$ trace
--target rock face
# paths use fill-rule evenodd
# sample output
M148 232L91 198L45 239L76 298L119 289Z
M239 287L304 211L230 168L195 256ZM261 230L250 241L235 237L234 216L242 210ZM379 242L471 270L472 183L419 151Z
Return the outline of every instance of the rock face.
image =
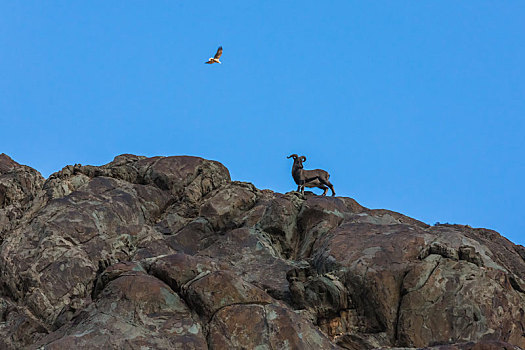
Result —
M248 183L231 181L228 170L220 163L195 157L144 157L122 154L103 167L71 165L45 179L35 170L18 164L2 153L0 163L0 349L378 349L397 348L470 349L525 349L525 248L512 243L493 231L456 225L430 226L392 211L366 209L350 198L317 196L307 192L305 196L295 192L281 194L259 189Z

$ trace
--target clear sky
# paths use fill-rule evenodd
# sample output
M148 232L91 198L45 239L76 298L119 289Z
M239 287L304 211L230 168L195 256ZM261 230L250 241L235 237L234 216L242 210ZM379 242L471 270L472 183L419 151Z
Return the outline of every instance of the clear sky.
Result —
M308 158L305 167L329 170L337 195L353 197L364 206L394 210L431 224L440 221L495 229L514 242L525 245L525 175L525 1L273 1L259 2L229 1L0 1L0 151L40 171L46 177L70 163L102 165L122 153L145 155L195 155L220 161L228 167L234 180L253 182L256 186L284 193L296 188L290 173L292 161L285 157L295 152ZM223 64L204 65L220 44L224 47Z

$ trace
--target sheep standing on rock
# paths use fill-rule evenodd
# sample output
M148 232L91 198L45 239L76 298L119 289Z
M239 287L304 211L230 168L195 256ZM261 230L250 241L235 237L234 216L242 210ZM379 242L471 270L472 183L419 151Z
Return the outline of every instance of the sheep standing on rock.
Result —
M332 185L329 180L330 174L323 169L307 170L303 170L303 164L306 160L306 156L301 156L299 157L296 153L291 155L286 158L293 158L294 162L292 168L292 176L295 182L298 186L297 191L304 194L304 188L307 187L311 188L316 187L324 190L322 195L326 195L328 188L330 188L332 192L332 196L334 196L335 192Z

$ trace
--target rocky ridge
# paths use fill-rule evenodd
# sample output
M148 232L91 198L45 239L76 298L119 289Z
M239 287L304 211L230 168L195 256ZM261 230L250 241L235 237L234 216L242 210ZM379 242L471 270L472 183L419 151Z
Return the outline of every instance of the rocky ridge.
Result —
M45 180L37 171L0 154L0 349L347 349L429 348L438 349L525 349L525 248L512 243L494 231L457 225L429 225L392 211L366 209L350 198L327 197L291 192L284 194L258 189L248 183L231 181L228 170L219 162L186 156L149 158L125 154L102 166L69 165Z

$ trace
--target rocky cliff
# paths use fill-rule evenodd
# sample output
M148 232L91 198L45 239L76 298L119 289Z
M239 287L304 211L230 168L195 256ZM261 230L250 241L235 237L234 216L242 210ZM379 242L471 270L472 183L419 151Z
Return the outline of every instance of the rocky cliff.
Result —
M122 154L105 166L67 166L46 180L35 170L19 164L2 154L0 167L0 349L361 349L407 347L429 347L436 349L525 349L525 247L515 245L494 231L455 225L428 225L395 212L366 209L350 198L278 193L258 189L249 183L231 181L228 170L220 163L194 157L146 157Z

